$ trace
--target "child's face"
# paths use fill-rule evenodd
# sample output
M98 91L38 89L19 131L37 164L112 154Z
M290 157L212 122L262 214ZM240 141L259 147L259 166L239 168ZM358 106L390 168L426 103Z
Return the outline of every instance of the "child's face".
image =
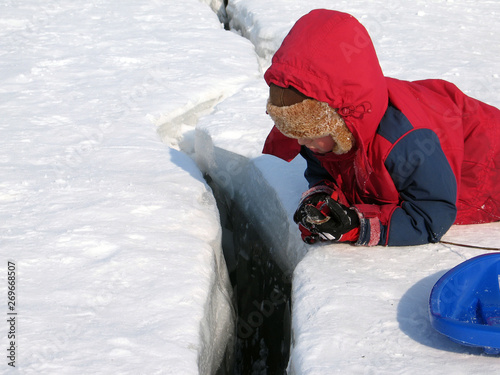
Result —
M316 153L324 154L332 151L335 145L335 142L331 136L329 135L319 138L299 138L298 143L305 146L313 152Z

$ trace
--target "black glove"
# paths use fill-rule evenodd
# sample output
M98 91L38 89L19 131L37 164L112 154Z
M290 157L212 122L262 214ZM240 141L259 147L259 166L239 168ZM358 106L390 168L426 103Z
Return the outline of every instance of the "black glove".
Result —
M299 224L303 240L308 243L315 243L318 239L325 240L330 240L339 242L356 241L358 236L360 223L356 211L340 203L334 199L328 194L323 193L318 193L309 196L302 200L294 215L294 221Z
M330 187L322 184L314 187L305 192L302 197L298 207L293 216L294 221L298 224L302 240L309 244L313 244L321 239L318 233L311 231L312 227L311 223L307 221L307 213L304 208L307 205L311 205L315 206L319 203L325 201L326 197L330 196L334 190Z

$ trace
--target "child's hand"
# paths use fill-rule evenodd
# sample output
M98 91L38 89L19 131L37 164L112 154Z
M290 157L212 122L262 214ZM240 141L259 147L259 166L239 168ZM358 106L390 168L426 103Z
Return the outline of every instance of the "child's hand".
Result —
M316 193L302 200L294 215L294 220L299 226L302 238L305 242L310 244L314 243L318 240L329 240L339 242L356 241L359 235L359 227L360 223L356 211L340 203L329 195L324 193Z
M293 216L294 221L298 224L302 240L310 245L322 239L318 234L311 231L311 224L307 220L307 213L305 210L305 205L316 205L320 202L324 202L325 199L332 194L334 190L330 187L325 185L317 185L304 193L298 207Z

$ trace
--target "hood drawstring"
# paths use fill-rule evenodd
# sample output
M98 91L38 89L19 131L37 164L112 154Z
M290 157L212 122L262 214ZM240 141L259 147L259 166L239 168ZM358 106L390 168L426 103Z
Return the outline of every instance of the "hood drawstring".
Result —
M356 106L352 105L347 105L343 107L339 108L338 113L343 117L353 117L357 119L361 119L363 118L365 113L370 113L371 111L371 104L366 101Z
M371 174L373 173L373 169L370 164L367 157L364 143L360 135L358 130L354 125L352 121L347 118L351 117L358 120L362 120L365 114L371 112L371 102L365 101L357 105L346 105L338 109L338 112L342 117L346 123L351 125L351 130L354 134L356 133L358 139L356 140L359 145L355 155L354 166L356 182L361 191L365 192L367 184Z

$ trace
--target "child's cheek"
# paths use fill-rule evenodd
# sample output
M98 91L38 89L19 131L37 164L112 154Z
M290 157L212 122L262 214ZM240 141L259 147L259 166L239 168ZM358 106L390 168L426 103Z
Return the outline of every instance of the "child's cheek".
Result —
M324 153L332 151L334 147L335 143L331 137L324 137L326 138L322 138L317 141L315 146Z

